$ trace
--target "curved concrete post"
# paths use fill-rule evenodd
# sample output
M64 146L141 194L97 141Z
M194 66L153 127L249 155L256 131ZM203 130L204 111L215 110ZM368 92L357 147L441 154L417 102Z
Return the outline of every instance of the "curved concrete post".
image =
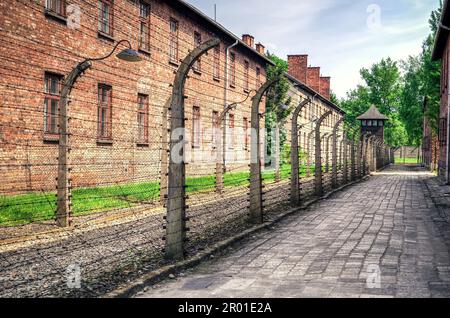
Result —
M313 135L314 133L315 135L315 131L313 129L308 135L307 146L308 150L307 157L307 165L306 170L308 179L310 176L311 178L311 171L312 159L311 161L312 155L312 147L311 143Z
M325 146L325 172L328 173L330 169L330 138L332 138L332 134L330 133L326 133L323 138L324 138Z
M376 136L372 135L369 138L369 150L368 148L369 154L369 174L372 172L376 171L376 163L375 165L376 158L375 151L375 146L374 144Z
M261 163L260 126L260 106L261 100L266 91L281 79L277 77L263 84L252 99L251 122L251 154L250 177L250 221L256 224L263 223L262 186Z
M362 172L363 176L366 176L367 174L368 169L367 164L368 149L368 145L369 133L368 135L367 133L362 136Z
M348 181L348 149L349 141L347 136L344 132L343 143L343 177L342 184L346 184Z
M93 64L89 61L85 61L78 64L65 79L63 84L59 106L59 115L58 119L59 131L59 144L57 190L57 203L56 220L57 226L62 227L70 226L70 217L71 213L70 209L71 181L69 175L68 160L68 156L70 152L69 141L69 134L67 109L69 103L68 98L76 81L82 73L89 69Z
M356 171L355 152L355 140L350 140L350 169L351 167L350 174L350 181L355 181L356 177Z
M360 179L362 176L362 153L361 142L360 138L355 138L355 177L356 179Z
M291 189L291 203L294 207L300 205L301 200L300 195L300 174L299 151L299 134L298 120L299 116L304 108L310 103L311 99L306 99L300 103L294 111L293 114L291 126Z
M166 222L165 255L167 259L174 260L178 260L184 258L184 247L186 232L186 206L185 202L186 198L185 179L185 153L184 149L185 143L185 113L184 104L185 100L184 93L185 84L188 73L195 62L199 58L205 53L216 46L220 43L220 39L214 38L199 46L189 53L183 61L177 71L173 85L171 104L171 130L168 187L167 209Z
M343 116L335 125L333 128L332 137L332 185L333 189L338 187L338 182L337 177L338 173L338 163L337 142L337 134L339 127L342 123L343 123L344 119Z
M320 129L323 122L326 118L332 114L332 111L328 111L320 117L316 124L315 133L315 188L315 192L316 196L322 196L323 194L322 165L321 146L321 138Z

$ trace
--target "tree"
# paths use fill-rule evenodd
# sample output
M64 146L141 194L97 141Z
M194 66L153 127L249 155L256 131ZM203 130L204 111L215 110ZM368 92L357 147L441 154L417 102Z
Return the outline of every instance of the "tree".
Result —
M347 114L346 119L346 130L350 132L348 137L353 138L350 128L359 127L359 122L356 118L368 110L374 104L379 110L379 111L390 118L385 127L385 138L387 143L393 146L402 145L407 142L405 127L400 119L399 111L400 105L400 97L402 90L401 75L397 63L390 58L386 58L377 63L373 64L370 69L363 68L360 72L361 76L365 83L347 93L347 97L340 101L341 106Z
M402 62L402 67L404 71L403 81L404 85L401 95L399 112L401 120L404 124L407 134L409 145L420 146L423 133L423 95L421 91L423 85L421 75L421 64L420 57L416 57L410 56L407 60Z
M440 111L440 89L441 67L441 61L436 62L432 61L432 53L434 46L435 39L442 12L442 1L440 1L439 9L432 11L429 22L431 33L424 42L422 47L420 76L422 80L422 84L421 93L423 97L428 99L428 108L425 115L429 121L432 131L435 135L438 134L438 127Z
M274 55L269 53L268 56L276 65L267 67L267 80L270 80L276 77L282 78L268 91L266 101L266 113L265 120L267 134L266 138L267 144L267 149L266 153L270 159L272 157L272 151L275 151L274 157L275 157L276 180L280 180L280 154L286 139L286 132L283 123L289 116L292 112L291 101L291 97L287 95L290 87L289 80L283 75L288 69L288 63L284 60Z

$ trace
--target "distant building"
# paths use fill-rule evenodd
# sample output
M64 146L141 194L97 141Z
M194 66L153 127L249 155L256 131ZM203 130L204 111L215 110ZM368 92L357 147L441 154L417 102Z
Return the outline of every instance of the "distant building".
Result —
M357 118L357 120L361 121L361 135L369 134L374 135L378 137L384 141L384 131L385 123L389 118L381 113L375 106L371 106L371 108L365 113Z

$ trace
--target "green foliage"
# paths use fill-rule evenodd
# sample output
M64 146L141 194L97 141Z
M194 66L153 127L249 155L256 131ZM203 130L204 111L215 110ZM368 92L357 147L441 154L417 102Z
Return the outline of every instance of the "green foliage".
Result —
M407 144L416 146L420 145L423 133L423 98L421 90L422 84L422 79L420 75L421 66L419 57L414 57L410 56L407 60L402 62L402 67L404 71L403 81L404 83L403 91L401 92L399 113L406 130L408 140Z
M272 151L272 131L276 125L276 123L280 123L280 151L283 151L283 146L287 138L285 129L283 123L289 116L293 110L291 104L291 98L288 93L290 87L290 83L283 75L288 69L288 63L275 55L269 53L268 56L276 65L267 67L267 79L268 81L276 77L280 77L282 79L268 91L266 99L266 111L265 122L267 134L266 138L267 154L270 158Z
M432 12L429 21L431 33L424 42L422 53L417 56L411 56L404 61L397 62L389 58L383 59L379 62L372 65L370 69L363 68L360 72L364 84L348 92L346 97L337 103L347 112L346 123L346 128L358 127L359 123L356 118L369 109L370 105L375 105L382 113L390 118L385 127L385 138L387 143L393 146L409 145L414 146L420 146L423 132L423 120L425 115L429 121L433 132L437 134L438 128L440 101L440 83L441 63L431 61L435 35L440 19L442 8L442 1L440 1L440 8ZM423 107L425 97L428 101L428 108L424 114Z

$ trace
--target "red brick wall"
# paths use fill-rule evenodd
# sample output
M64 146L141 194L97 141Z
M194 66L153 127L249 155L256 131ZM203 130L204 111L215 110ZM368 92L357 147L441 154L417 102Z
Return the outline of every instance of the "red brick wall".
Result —
M439 162L438 167L440 177L446 178L446 174L447 151L447 137L444 130L442 129L442 125L448 125L448 97L449 89L448 85L449 77L449 48L450 38L448 41L442 57L441 87L441 102L440 115L441 123L439 127L441 128L440 135L444 138L440 138L439 148Z
M320 67L308 67L307 70L307 79L306 84L310 87L315 91L319 93L320 91Z
M320 89L319 93L324 97L330 100L330 90L331 78L329 77L320 77Z
M289 74L297 79L301 82L306 84L307 82L307 77L308 59L308 55L289 55L288 58L288 63L289 67L288 72Z
M169 63L169 18L176 18L179 22L179 57L184 58L194 46L194 32L201 32L203 42L214 35L197 20L171 8L166 1L150 1L151 7L150 37L151 55L142 53L143 62L127 63L112 57L102 62L93 62L93 67L82 76L73 89L69 109L71 135L70 140L71 151L69 159L74 187L113 184L117 182L137 182L158 180L161 168L160 159L167 145L162 142L163 126L168 120L164 115L164 108L171 94L171 86L177 66ZM97 36L97 0L79 0L67 1L81 8L81 28L72 29L44 14L44 0L8 0L0 2L0 43L0 95L0 160L1 190L15 191L44 190L55 189L55 183L58 144L44 141L43 131L44 75L46 71L66 75L82 58L102 56L110 52L115 42ZM201 108L202 129L212 128L212 111L221 111L224 106L224 73L225 47L233 42L222 37L220 64L220 80L213 80L213 51L202 57L202 73L191 73L186 85L186 127L191 130L192 108L197 105ZM138 33L139 13L138 6L127 0L115 0L114 37L116 41L127 38L135 49L138 44ZM244 91L244 60L250 60L250 89L256 88L256 66L261 68L261 82L265 80L264 61L238 47L233 50L236 54L236 88L229 88L228 103L244 100L247 95ZM99 82L112 85L112 129L113 143L106 145L97 143L97 89ZM138 93L149 95L149 146L138 146L136 142L137 134L136 105ZM191 174L211 174L214 164L192 163L187 170ZM235 110L235 123L242 123L243 117L250 118L250 99ZM201 151L208 153L213 152L209 136L205 135ZM237 149L232 153L244 155L244 149ZM262 101L261 112L265 112Z

